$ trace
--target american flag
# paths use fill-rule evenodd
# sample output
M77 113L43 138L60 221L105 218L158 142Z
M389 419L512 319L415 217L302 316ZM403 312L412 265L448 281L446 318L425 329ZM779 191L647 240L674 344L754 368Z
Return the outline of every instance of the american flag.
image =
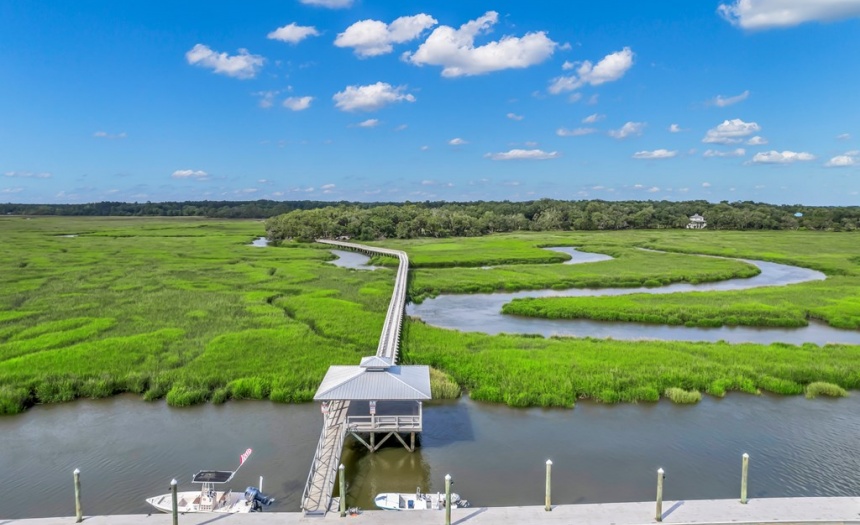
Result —
M252 449L248 448L240 457L240 467L252 453Z

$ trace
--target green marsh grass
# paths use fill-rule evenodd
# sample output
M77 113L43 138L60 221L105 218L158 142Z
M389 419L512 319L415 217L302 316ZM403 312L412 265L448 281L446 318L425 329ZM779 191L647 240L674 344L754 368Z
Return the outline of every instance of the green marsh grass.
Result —
M700 402L702 397L700 392L695 390L691 391L676 387L670 387L664 392L664 396L669 399L674 403L679 404L694 404Z
M4 250L0 251L0 413L17 413L34 404L135 392L148 400L167 398L169 404L221 403L240 398L292 402L310 401L329 365L357 364L362 356L374 354L393 285L393 270L357 271L334 267L327 246L286 242L274 249L247 246L264 232L262 222L190 219L0 217ZM640 286L645 283L696 282L754 275L756 269L742 262L693 257L692 253L747 257L799 264L826 272L827 281L750 291L625 298L625 302L603 304L604 315L634 313L647 308L668 319L678 317L683 323L726 322L767 310L770 320L813 318L853 329L860 318L860 273L857 234L645 231L498 235L484 238L405 241L380 244L407 249L418 267L410 273L410 294L414 299L442 293L596 286ZM860 387L860 350L857 346L773 345L604 340L459 333L405 320L402 355L405 362L433 367L434 395L447 396L463 390L475 399L517 406L573 407L580 398L609 403L655 401L671 387L719 396L731 391L799 394L818 381L848 389ZM542 250L539 246L570 246L614 256L616 260L582 265L559 264L568 256ZM643 251L640 247L672 251L669 255ZM699 316L681 320L683 308Z
M806 386L806 398L815 398L819 396L838 397L846 397L848 394L844 388L834 384L823 382L813 382Z

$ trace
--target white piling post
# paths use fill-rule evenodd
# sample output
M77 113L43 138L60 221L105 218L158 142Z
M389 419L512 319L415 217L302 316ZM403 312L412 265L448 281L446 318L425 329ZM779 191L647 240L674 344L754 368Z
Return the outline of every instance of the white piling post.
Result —
M545 501L545 511L552 511L551 502L551 473L552 461L548 459L546 462L546 478Z
M170 481L170 486L172 501L172 525L178 525L178 516L177 485L177 481L175 478Z
M261 475L259 478L259 490L262 494L263 490L263 478Z
M451 525L451 478L450 474L446 474L445 479L445 489L446 493L445 506L445 525Z
M83 520L82 514L81 495L80 470L76 468L73 472L75 501L76 523L81 523Z
M745 452L742 456L742 469L741 492L741 497L740 501L743 505L747 503L748 474L749 464L749 454Z
M340 517L346 517L346 496L345 473L345 468L343 464L340 464L338 468L339 474L339 486L340 496L339 505Z
M658 474L657 488L656 509L656 513L655 517L656 521L661 522L662 520L663 487L663 481L665 476L663 468L659 468L657 472Z

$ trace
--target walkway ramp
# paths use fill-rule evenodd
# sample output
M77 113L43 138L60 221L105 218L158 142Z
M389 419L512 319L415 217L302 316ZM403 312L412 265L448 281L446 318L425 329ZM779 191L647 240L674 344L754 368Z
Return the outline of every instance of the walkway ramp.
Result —
M323 426L306 485L302 500L302 507L306 516L324 516L328 510L331 502L331 497L344 441L347 431L347 414L349 407L349 401L334 401L329 403Z

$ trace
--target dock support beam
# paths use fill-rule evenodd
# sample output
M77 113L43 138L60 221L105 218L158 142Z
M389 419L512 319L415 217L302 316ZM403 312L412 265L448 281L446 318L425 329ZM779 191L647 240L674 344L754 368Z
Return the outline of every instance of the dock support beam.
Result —
M655 520L661 523L662 519L663 488L663 481L665 477L664 470L660 467L657 472L658 473L657 484L656 511Z
M83 521L81 499L81 491L80 474L80 470L76 468L73 472L75 501L76 523L80 523Z
M745 452L742 456L742 469L741 492L741 497L740 501L743 505L747 503L747 497L749 460L749 454Z

